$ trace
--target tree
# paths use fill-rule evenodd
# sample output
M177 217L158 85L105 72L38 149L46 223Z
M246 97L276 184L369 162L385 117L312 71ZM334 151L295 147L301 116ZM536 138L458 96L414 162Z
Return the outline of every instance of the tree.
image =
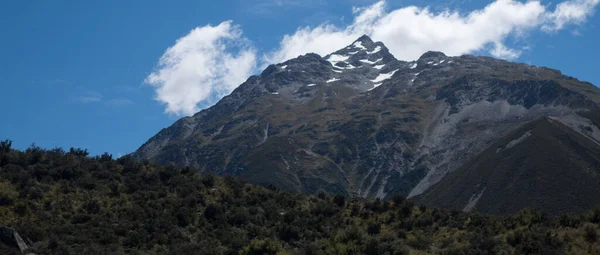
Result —
M75 148L71 147L69 151L69 153L79 157L87 157L89 154L90 153L86 150L88 149Z
M9 152L11 150L12 142L13 141L6 139L8 140L1 141L0 144L0 151L5 152Z
M102 154L99 158L100 161L103 162L107 162L112 161L113 157L111 153L110 155L108 152L106 152Z

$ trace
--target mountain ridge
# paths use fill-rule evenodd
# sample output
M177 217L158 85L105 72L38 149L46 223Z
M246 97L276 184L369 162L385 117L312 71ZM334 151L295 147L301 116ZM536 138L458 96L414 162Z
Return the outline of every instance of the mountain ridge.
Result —
M147 159L159 163L191 166L202 172L239 176L254 183L275 185L298 192L311 193L324 192L371 198L385 198L395 194L417 196L509 133L530 122L548 116L559 118L598 108L600 89L592 85L564 75L560 71L485 57L469 56L449 57L440 52L426 52L418 60L409 62L396 60L381 42L374 42L367 37L363 37L349 45L324 57L311 53L277 64L270 65L259 75L250 78L215 105L192 116L180 119L170 127L162 130L131 155L138 159Z

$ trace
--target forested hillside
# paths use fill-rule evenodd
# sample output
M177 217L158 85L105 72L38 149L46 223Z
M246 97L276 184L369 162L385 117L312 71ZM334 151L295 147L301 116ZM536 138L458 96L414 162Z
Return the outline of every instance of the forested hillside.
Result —
M248 184L234 178L199 174L193 169L160 166L123 157L115 160L108 154L90 158L85 150L73 149L66 151L59 149L46 150L33 146L24 152L11 149L10 140L0 143L0 226L14 228L31 247L31 252L38 254L388 254L519 254L527 253L548 254L600 254L600 241L598 235L600 219L600 207L582 215L565 215L550 218L538 211L525 210L508 217L490 216L424 207L398 196L390 200L378 200L346 199L342 196L306 195L283 192L272 186L266 188ZM3 239L0 243L0 254L22 254L12 241Z

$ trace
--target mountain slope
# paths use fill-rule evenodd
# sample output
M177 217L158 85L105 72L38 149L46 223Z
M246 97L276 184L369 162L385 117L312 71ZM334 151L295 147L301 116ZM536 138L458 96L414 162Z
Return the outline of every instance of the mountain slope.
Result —
M258 184L274 184L285 189L309 193L328 192L353 196L386 198L396 194L415 196L421 194L447 174L475 157L490 145L526 123L547 116L562 117L598 107L600 90L592 85L563 75L559 71L484 57L467 56L449 57L439 52L426 52L416 62L397 61L382 44L363 36L347 47L324 57L309 54L269 67L258 76L253 76L214 106L189 117L182 118L153 137L131 155L138 159L146 159L159 163L191 166L205 172L238 176Z
M550 117L529 123L494 144L470 161L447 176L416 199L424 204L459 209L466 211L476 210L481 212L495 214L512 214L525 207L540 208L549 213L556 214L568 212L583 212L600 202L600 163L600 143L591 140L555 119Z

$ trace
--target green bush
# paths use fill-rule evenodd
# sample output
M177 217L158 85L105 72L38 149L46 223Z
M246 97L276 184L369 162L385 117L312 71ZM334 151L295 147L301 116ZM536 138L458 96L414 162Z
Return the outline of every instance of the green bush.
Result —
M539 211L525 210L513 216L492 216L418 206L401 196L395 196L391 201L378 199L366 200L359 198L347 199L343 196L329 196L323 193L315 196L295 194L248 184L235 178L196 174L194 169L156 166L148 162L139 162L128 156L114 160L107 154L97 157L88 157L85 150L73 149L66 153L60 149L46 150L33 146L26 151L0 150L0 225L16 228L23 236L32 240L38 254L284 254L452 254L532 254L597 253L600 246L597 225L600 220L600 209L596 208L583 215L564 215L556 219L547 217ZM0 254L13 254L19 252L0 243Z
M19 193L14 189L10 183L4 182L0 182L0 206L5 206L13 204L14 200L18 197Z

